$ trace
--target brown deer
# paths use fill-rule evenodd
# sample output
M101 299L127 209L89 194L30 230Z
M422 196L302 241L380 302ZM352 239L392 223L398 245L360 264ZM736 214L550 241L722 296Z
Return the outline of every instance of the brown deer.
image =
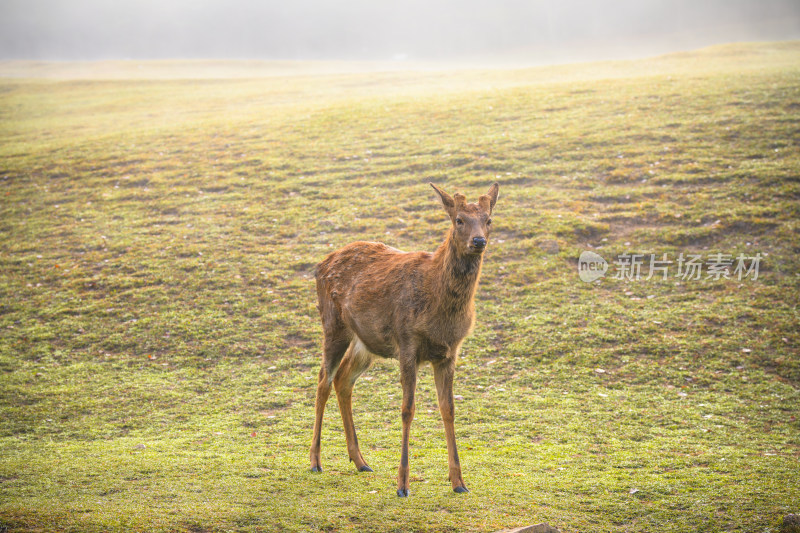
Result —
M495 182L477 203L467 203L464 194L451 195L431 183L453 223L444 241L435 252L403 252L378 242L354 242L330 254L317 266L315 274L319 308L324 334L323 354L316 395L314 432L310 452L311 470L320 472L320 440L324 409L332 386L336 389L350 459L359 471L371 472L359 449L351 408L351 396L355 381L371 364L373 356L399 359L402 394L402 449L397 481L397 496L406 497L409 493L409 432L415 409L415 392L418 366L426 362L432 364L440 411L445 428L449 465L449 478L455 492L468 492L463 479L455 440L453 383L455 363L462 343L474 323L474 297L491 226L491 215L498 196L499 185Z

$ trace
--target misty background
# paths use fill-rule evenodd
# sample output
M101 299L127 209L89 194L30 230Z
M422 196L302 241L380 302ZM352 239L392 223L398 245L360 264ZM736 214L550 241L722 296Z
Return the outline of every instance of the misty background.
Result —
M484 60L511 60L535 63L643 56L733 41L787 40L800 38L800 0L493 0L413 0L386 2L378 0L290 0L0 0L0 59L66 60L211 58L226 59Z

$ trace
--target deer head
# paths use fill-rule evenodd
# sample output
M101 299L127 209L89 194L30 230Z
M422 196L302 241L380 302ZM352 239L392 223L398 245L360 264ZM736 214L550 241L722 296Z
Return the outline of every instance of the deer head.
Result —
M452 232L454 242L460 254L482 254L487 245L492 222L491 215L497 199L499 190L499 183L494 183L484 195L480 196L477 203L467 203L464 195L457 193L452 196L432 183L430 184L439 196L445 210L448 214L453 225Z

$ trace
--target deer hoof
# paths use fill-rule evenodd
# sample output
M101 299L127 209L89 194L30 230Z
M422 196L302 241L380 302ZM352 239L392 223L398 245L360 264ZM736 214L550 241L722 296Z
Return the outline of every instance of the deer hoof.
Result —
M471 492L464 486L461 486L453 488L453 491L457 493L466 493Z
M314 466L309 470L312 472L322 472L322 470L321 466Z
M372 468L367 465L362 465L359 469L360 472L374 472Z
M400 497L408 497L409 495L409 489L398 489L397 492L397 496Z

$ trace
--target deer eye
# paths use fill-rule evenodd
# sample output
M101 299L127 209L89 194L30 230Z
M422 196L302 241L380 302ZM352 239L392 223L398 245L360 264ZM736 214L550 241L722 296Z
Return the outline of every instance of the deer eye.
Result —
M492 224L492 220L491 218L487 220L486 225L489 226Z
M456 223L458 226L462 226L464 224L463 220L459 217L456 218Z

